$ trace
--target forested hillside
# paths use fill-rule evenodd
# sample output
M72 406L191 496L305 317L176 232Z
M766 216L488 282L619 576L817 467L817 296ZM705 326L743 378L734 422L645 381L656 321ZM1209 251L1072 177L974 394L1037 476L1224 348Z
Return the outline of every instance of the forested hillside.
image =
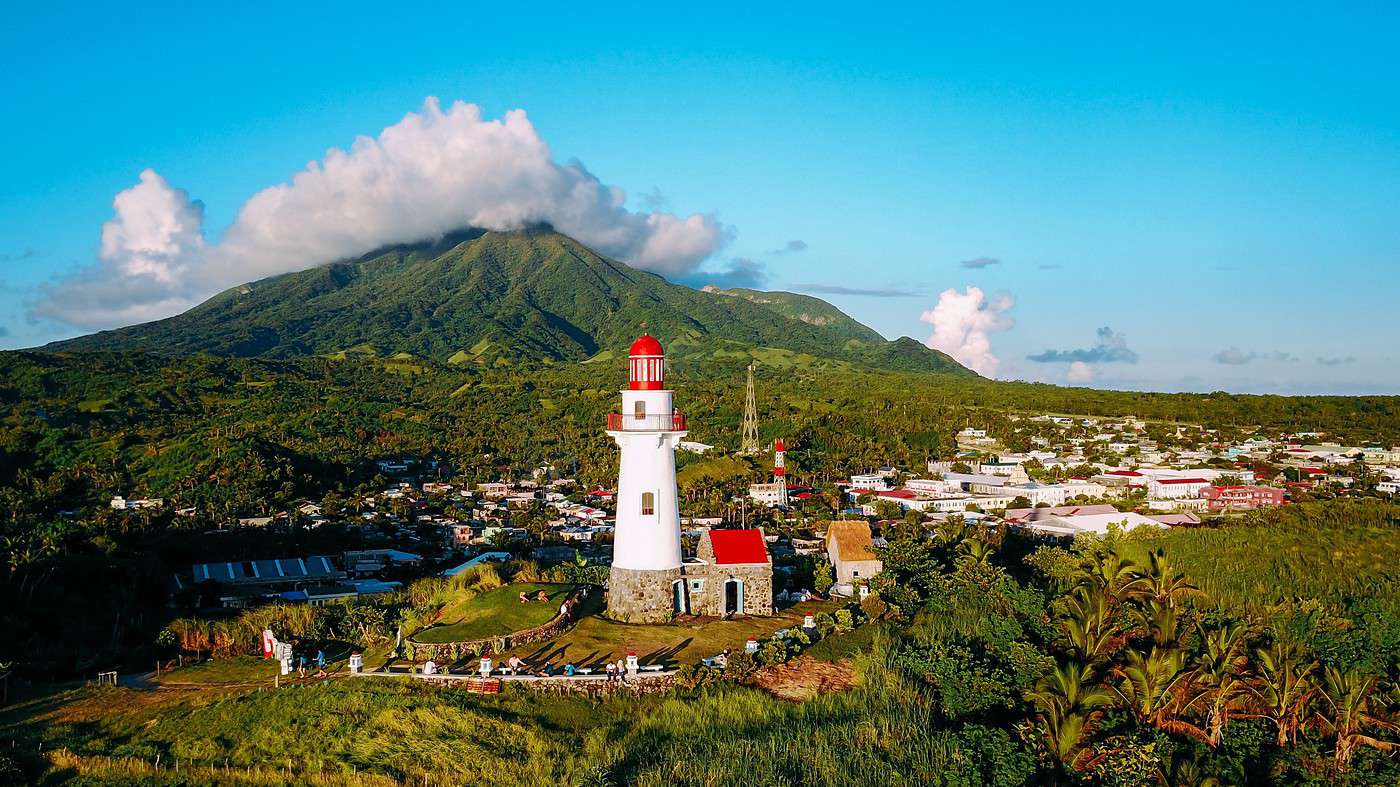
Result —
M403 246L235 287L176 317L50 344L52 350L138 350L170 355L205 353L227 356L281 358L318 354L391 356L402 352L437 363L476 365L525 360L579 361L595 355L623 352L644 325L663 338L673 358L710 354L734 345L775 348L885 368L973 375L946 355L908 340L894 352L880 335L819 299L787 293L694 290L602 256L567 237L544 228L509 232L462 232L434 242Z

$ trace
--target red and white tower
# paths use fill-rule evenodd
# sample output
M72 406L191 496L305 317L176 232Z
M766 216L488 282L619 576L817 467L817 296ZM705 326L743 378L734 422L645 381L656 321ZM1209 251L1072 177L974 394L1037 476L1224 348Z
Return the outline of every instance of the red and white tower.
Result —
M608 415L607 431L621 449L613 562L609 582L608 611L613 617L630 622L662 622L686 608L674 453L677 445L687 434L685 416L673 407L672 392L664 387L665 361L663 348L655 338L645 334L632 343L629 353L629 387L622 391L622 412Z
M788 500L785 473L785 446L783 438L778 437L774 445L774 466L773 471L774 483L778 488L779 505L788 506Z

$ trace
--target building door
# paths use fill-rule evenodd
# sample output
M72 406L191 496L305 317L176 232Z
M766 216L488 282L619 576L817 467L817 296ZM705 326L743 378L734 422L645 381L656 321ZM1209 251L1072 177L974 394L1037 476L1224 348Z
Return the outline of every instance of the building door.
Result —
M673 612L678 615L682 615L689 614L689 607L684 580L678 580L673 582Z
M731 579L725 582L724 593L723 615L728 615L742 612L743 608L743 584L741 580Z

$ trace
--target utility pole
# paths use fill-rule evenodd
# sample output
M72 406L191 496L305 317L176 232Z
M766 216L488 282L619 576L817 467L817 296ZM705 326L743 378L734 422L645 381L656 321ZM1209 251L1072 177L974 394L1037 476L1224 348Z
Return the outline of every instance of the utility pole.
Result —
M746 399L742 425L742 431L740 452L744 454L754 454L759 452L758 437L758 426L754 380L754 366L751 362L747 369Z

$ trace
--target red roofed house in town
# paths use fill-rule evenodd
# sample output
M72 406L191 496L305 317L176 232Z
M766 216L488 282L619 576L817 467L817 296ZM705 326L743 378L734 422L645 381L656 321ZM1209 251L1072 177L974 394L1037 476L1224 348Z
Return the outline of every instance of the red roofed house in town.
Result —
M683 567L684 592L690 614L719 617L738 615L771 615L774 609L773 598L772 563L762 529L713 529L702 534L694 560L688 560Z
M1250 510L1263 507L1284 505L1284 489L1270 487L1236 485L1238 486L1210 486L1201 493L1209 502L1208 506L1211 511L1234 510Z

